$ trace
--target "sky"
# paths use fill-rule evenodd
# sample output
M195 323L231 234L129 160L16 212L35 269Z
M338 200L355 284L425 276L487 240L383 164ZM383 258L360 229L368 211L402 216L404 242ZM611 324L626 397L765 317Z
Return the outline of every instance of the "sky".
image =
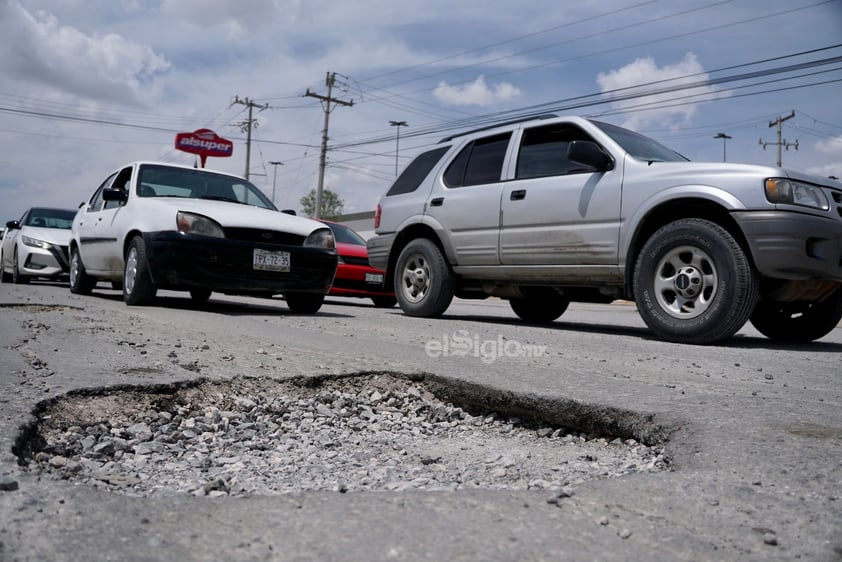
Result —
M300 209L300 198L317 186L325 112L324 98L329 74L335 77L331 96L345 103L330 104L327 159L323 187L340 195L346 213L372 211L401 167L445 136L499 121L546 113L582 115L634 129L656 139L693 160L776 164L779 145L784 167L842 178L842 0L591 0L577 3L546 0L353 0L0 0L0 220L16 219L31 206L79 207L111 172L134 160L155 160L193 165L194 156L174 149L175 134L207 127L235 143L231 158L209 158L206 167L247 176L282 208ZM250 152L245 147L250 105L254 124ZM783 129L778 146L777 119Z

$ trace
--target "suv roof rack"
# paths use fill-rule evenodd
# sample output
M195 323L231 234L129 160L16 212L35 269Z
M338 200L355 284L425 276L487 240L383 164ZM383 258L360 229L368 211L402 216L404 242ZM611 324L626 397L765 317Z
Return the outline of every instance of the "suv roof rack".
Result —
M483 131L515 124L535 120L548 119L558 117L558 114L549 113L547 114L542 114L529 116L509 121L493 124L459 133L446 137L440 140L439 143L447 142L459 137Z

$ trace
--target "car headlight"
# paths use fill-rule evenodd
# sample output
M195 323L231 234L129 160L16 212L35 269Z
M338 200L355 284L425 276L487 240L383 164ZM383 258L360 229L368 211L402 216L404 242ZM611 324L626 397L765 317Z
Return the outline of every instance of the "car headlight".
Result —
M793 204L823 210L829 210L829 203L827 198L822 189L816 186L783 178L769 178L764 181L766 197L769 201L773 203Z
M322 228L324 229L319 229L311 233L305 240L303 245L311 247L319 247L327 249L335 249L335 243L332 231L328 228Z
M212 237L225 238L224 232L221 225L209 218L201 215L185 212L177 212L177 228L179 233L186 234L194 234Z
M51 245L50 243L38 239L32 238L28 236L22 235L21 240L26 246L42 248L43 249L50 249Z

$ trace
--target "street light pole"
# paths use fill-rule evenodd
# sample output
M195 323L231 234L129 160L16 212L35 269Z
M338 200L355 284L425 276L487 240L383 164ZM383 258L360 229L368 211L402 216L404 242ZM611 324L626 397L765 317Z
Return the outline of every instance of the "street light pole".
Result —
M716 139L720 139L719 138L723 139L723 162L727 161L726 160L726 143L728 139L732 139L732 137L723 133L720 132L712 138Z
M406 127L409 124L405 121L389 121L391 126L397 127L396 144L395 169L395 176L397 176L398 172L399 143L400 135L400 127L402 126Z
M279 161L269 161L268 163L274 167L272 194L271 200L274 205L275 199L275 194L277 174L277 168L279 165L283 165L283 163Z

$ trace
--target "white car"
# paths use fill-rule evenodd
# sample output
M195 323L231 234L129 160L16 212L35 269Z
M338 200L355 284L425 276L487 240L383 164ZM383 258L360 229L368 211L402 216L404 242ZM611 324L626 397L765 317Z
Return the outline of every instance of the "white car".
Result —
M114 287L122 285L124 301L129 305L151 304L159 289L189 291L194 301L206 301L214 291L226 294L265 296L282 294L292 312L313 313L320 308L333 280L338 262L332 230L320 222L279 212L255 185L237 176L208 170L157 162L135 162L113 172L80 207L73 222L70 246L70 288L73 293L90 294L98 280L110 281Z
M54 279L68 275L69 270L68 255L68 247L71 236L71 227L75 212L71 209L34 207L27 210L19 220L10 221L6 223L5 233L0 244L0 278L3 282L26 283L33 278L43 278Z

